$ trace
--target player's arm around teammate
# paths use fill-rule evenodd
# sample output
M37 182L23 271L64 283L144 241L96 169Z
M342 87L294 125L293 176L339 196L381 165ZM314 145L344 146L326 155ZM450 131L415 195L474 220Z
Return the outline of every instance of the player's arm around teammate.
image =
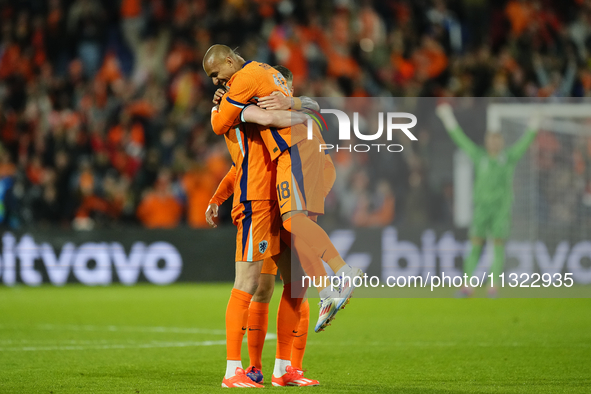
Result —
M293 125L305 123L310 117L306 114L302 112L287 111L288 107L282 110L278 109L266 111L259 108L254 104L245 105L240 114L240 120L243 122L247 122L269 127L282 128L290 127ZM221 88L216 90L213 101L216 106L211 111L219 111L219 105L227 91ZM225 130L221 128L218 130L222 131ZM277 93L281 95L278 91Z

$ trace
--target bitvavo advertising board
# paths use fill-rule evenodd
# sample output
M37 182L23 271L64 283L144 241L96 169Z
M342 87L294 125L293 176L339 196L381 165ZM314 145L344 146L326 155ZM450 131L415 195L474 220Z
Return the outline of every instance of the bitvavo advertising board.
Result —
M68 283L79 283L87 285L108 285L115 282L130 285L141 282L163 285L178 282L232 281L234 277L234 227L223 227L215 230L195 230L183 228L163 231L138 229L111 231L102 230L85 233L70 231L40 231L18 234L7 232L2 235L0 258L0 282L7 287L20 283L31 286L47 283L59 286ZM422 276L442 274L461 275L462 262L469 249L465 231L451 231L439 228L419 229L390 227L374 229L343 229L329 230L332 241L348 263L361 268L369 275L374 275L384 279L390 276ZM508 241L506 251L505 273L571 273L575 284L591 284L591 242L586 240L552 242L536 240L532 241ZM490 269L491 258L485 249L474 275L478 275Z

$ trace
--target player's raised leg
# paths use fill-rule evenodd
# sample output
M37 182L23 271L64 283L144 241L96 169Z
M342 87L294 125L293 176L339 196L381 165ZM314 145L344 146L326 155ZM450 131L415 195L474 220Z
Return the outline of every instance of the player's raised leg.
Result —
M338 310L343 307L351 296L354 288L352 284L355 277L362 274L361 270L351 268L341 257L326 233L308 214L322 214L324 210L324 202L325 188L323 176L325 162L324 153L318 150L319 143L317 139L301 141L295 146L287 150L277 159L277 186L279 205L281 210L284 228L291 233L293 241L292 245L302 262L302 266L307 273L315 267L322 267L322 260L326 261L337 276L348 279L340 289L333 291L328 287L324 286L317 287L321 299L319 317L314 331L321 331L329 324Z

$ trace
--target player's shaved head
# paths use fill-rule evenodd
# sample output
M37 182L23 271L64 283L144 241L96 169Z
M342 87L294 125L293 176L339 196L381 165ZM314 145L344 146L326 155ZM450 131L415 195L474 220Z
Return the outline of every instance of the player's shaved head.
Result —
M204 57L203 62L204 67L209 62L223 61L227 57L235 57L236 55L234 51L228 46L219 44L215 44L210 47L207 51Z
M215 85L227 83L231 76L242 67L244 63L244 59L228 46L219 44L214 44L206 52L203 59L203 68L206 73L213 81Z

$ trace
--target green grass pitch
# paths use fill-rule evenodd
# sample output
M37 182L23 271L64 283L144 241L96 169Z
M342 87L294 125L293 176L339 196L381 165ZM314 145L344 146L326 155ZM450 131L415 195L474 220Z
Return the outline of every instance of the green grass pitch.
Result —
M308 376L320 380L322 386L307 388L273 388L270 384L275 348L274 340L269 340L264 352L263 367L268 390L302 390L320 393L392 392L397 393L591 393L591 299L365 299L357 298L339 315L331 327L319 335L311 332L304 364ZM227 284L185 284L166 287L149 286L92 288L77 286L58 288L0 288L0 393L119 393L200 393L227 392L219 387L225 370L224 313L231 286ZM276 308L280 291L278 286L271 308L269 332L275 332ZM248 366L244 344L243 363ZM318 307L312 306L313 321Z

